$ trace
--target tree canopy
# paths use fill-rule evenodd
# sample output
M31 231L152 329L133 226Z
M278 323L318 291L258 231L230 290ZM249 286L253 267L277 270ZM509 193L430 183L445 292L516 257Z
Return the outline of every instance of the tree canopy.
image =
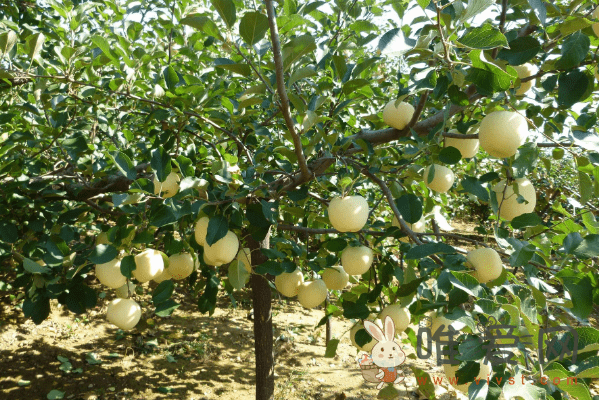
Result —
M561 393L591 399L583 379L597 376L599 331L587 319L599 302L599 221L599 156L597 75L598 22L592 1L455 0L379 1L188 1L46 1L35 3L16 1L0 7L0 260L4 274L0 287L23 291L22 313L38 324L48 317L52 298L79 314L98 304L94 267L123 256L119 269L126 278L133 279L134 256L149 247L168 256L187 251L199 267L187 280L138 288L154 294L149 313L168 317L179 306L170 296L178 285L189 285L200 311L213 313L219 293L231 294L300 268L306 280L317 278L326 269L338 265L344 248L364 245L374 250L374 265L345 291L330 291L322 325L330 318L366 319L389 303L408 307L415 325L432 310L465 324L465 332L459 339L465 376L477 376L473 366L483 355L463 344L492 318L515 327L517 336L533 335L532 344L516 351L517 364L493 369L501 377L522 374L581 378L575 393L566 385L528 389L529 398L555 398ZM483 118L497 111L509 111L526 122L526 139L514 155L496 159L483 149L467 159L444 139L477 139ZM366 226L357 232L339 232L331 226L327 209L332 198L360 194L370 206ZM535 357L547 326L574 326L579 336L578 359L556 360ZM497 279L482 284L472 275L463 246L494 248L505 266ZM232 231L251 252L251 270L238 260L219 266L205 262L205 250ZM518 205L528 202L517 182L526 177L537 196L534 210L507 220L501 217L502 197L511 189ZM383 107L405 101L414 111L400 130L383 122ZM431 181L444 165L456 176L445 194L430 189ZM477 224L477 237L451 233L451 219L459 215ZM174 197L157 190L172 172L180 180ZM196 221L209 216L205 246L196 242ZM501 393L490 388L469 393L471 397L494 399ZM405 340L417 347L415 332L408 328ZM102 244L95 238L103 231L107 238ZM425 223L422 233L414 227L421 220ZM485 216L476 221L476 209Z

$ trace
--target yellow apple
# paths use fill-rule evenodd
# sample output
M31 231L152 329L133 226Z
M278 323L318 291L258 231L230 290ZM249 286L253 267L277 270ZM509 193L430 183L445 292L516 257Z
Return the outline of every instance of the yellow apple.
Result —
M512 67L518 72L518 78L521 79L529 77L534 74L534 67L529 63L524 64ZM517 88L515 92L516 96L522 96L531 89L535 82L535 80L533 79L528 81L524 82Z
M379 315L379 320L384 321L386 316L390 316L394 322L397 335L406 330L410 323L411 317L410 313L407 308L402 307L398 304L393 304L385 307Z
M490 282L498 278L502 274L503 266L500 256L494 249L488 248L481 248L470 251L467 255L467 264L473 267L475 271L474 275L479 282L480 283L485 283Z
M426 186L432 190L436 192L443 193L447 192L452 186L455 180L455 176L452 170L446 167L442 166L438 164L433 164L434 170L432 181L429 182L429 172L431 169L430 165L425 168L423 175L423 179Z
M470 158L474 157L477 153L479 148L479 140L475 138L474 139L466 138L456 138L444 137L444 147L454 147L460 151L462 158ZM452 129L447 133L452 133L456 134L460 133L455 129Z
M410 229L414 232L419 233L423 233L425 232L426 224L423 216L420 220L413 224L406 222L406 223ZM401 229L399 222L395 216L394 217L392 223L392 225ZM402 242L408 243L410 238L407 236L398 239Z
M132 275L141 283L147 282L159 276L164 271L164 261L160 252L153 249L147 249L134 257L136 269L132 271Z
M135 290L136 286L133 282L129 282L128 283L118 288L115 292L117 296L117 297L122 298L124 299L129 298L129 293L133 294Z
M118 327L123 330L132 330L137 324L141 317L141 309L138 303L133 300L117 298L113 300L108 304L107 311L107 320Z
M367 201L361 196L358 195L354 196L347 196L342 198L336 197L330 201L328 208L329 219L333 227L340 232L357 232L363 228L367 221L369 213L369 209Z
M296 269L296 270L290 273L283 273L275 277L275 286L282 295L286 297L293 297L297 295L300 287L304 283L304 278L302 273L300 269Z
M302 283L299 288L298 295L298 300L302 306L308 309L311 309L319 305L326 300L327 293L327 289L326 285L322 279L316 279L311 281Z
M205 217L200 218L196 223L194 233L195 239L198 244L202 246L204 246L209 222L209 218L205 216Z
M194 264L193 257L188 252L184 252L173 255L169 257L169 267L164 271L167 271L173 279L178 280L184 279L188 277L193 272L194 268Z
M348 247L344 249L341 255L341 264L346 273L350 275L361 275L369 270L373 262L373 251L369 247L363 246L359 246L357 247Z
M122 286L126 283L126 277L122 275L120 268L121 264L121 259L116 258L104 264L97 264L95 267L95 272L96 276L101 283L110 288L116 289Z
M180 177L176 172L171 172L167 177L163 183L158 181L157 177L154 177L154 194L159 196L162 192L162 198L169 198L175 196L179 189L179 185Z
M204 247L205 256L215 264L212 265L218 266L230 263L236 257L239 247L239 242L237 236L232 231L228 231L226 235L211 246L206 243Z
M444 371L448 382L457 389L466 394L468 394L468 389L470 385L474 381L470 381L465 383L459 384L459 379L455 385L450 382L455 382L456 373L459 368L459 360L458 364L454 365L448 364L443 364ZM481 362L479 372L476 378L481 380L486 381L488 377L492 374L492 365L489 363L485 363Z
M345 288L349 282L349 275L344 271L343 267L339 266L335 266L325 269L322 273L322 279L325 283L326 287L330 290L341 290Z
M392 100L387 103L383 110L383 120L385 124L392 127L400 130L405 128L411 120L415 111L414 107L408 103L404 102L400 102L397 106L395 106L396 100Z
M495 192L499 208L500 217L510 221L514 218L525 213L530 213L534 211L536 204L536 192L534 187L528 179L524 178L520 178L516 180L506 188L506 180L501 181L493 187L493 191ZM519 194L527 201L519 204L518 202L518 196L514 191L513 186L514 182L517 185Z
M243 263L244 267L245 268L247 272L251 273L252 269L251 264L251 252L249 248L244 248L240 249L237 256L237 260L241 263Z
M510 157L516 154L517 150L525 141L529 133L527 120L521 115L515 112L505 111L494 111L484 117L479 128L479 135L480 147L493 157L500 158L505 158Z

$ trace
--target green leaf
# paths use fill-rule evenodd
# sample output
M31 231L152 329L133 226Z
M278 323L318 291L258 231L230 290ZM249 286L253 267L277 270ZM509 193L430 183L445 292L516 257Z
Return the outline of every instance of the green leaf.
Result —
M453 165L453 164L457 164L461 159L462 158L461 153L457 148L450 146L446 147L444 147L439 154L439 160L443 163Z
M236 11L234 2L231 0L211 0L211 4L217 11L228 27L228 28L232 28L236 20Z
M124 257L121 261L120 270L122 275L128 278L128 279L132 279L132 271L136 269L136 265L134 256L130 255Z
M433 381L428 373L423 370L418 368L414 366L410 366L413 372L417 382L419 391L427 398L432 400L436 399L435 393L435 389Z
M228 277L232 287L237 290L241 290L248 282L250 277L248 270L242 263L235 259L230 265L228 269Z
M343 317L350 319L352 318L357 319L365 319L369 317L370 311L368 307L365 304L352 302L347 300L342 302L343 310Z
M481 93L487 95L500 91L506 91L510 88L512 81L517 78L517 74L512 75L505 71L495 64L487 61L482 50L477 49L470 52L468 55L472 62L473 68L469 69L466 78L468 80L476 85Z
M27 298L23 303L23 312L25 317L31 318L33 322L37 325L41 324L50 314L50 299L46 297L40 296L35 296L34 299Z
M198 308L200 312L213 314L216 306L216 302L220 280L216 275L216 271L212 270L206 271L206 285L203 293L200 297L198 301Z
M599 234L590 234L583 238L583 239L577 247L575 248L574 253L577 257L585 259L588 258L599 257Z
M111 157L113 161L121 173L129 179L131 180L135 180L137 176L136 170L132 162L128 156L124 153L120 151L116 151Z
M394 28L384 34L380 39L378 44L378 48L381 52L381 54L386 55L399 56L404 54L411 50L416 45L416 41L412 39L405 37L403 31L399 28Z
M526 213L514 218L511 222L512 227L515 229L521 229L527 227L531 227L539 225L543 222L541 218L535 213Z
M209 219L206 238L206 244L211 246L219 240L225 237L229 231L229 227L228 220L223 216L216 216Z
M291 75L287 83L288 88L289 87L299 80L314 76L318 75L317 74L313 67L302 67L295 69L293 73Z
M245 64L238 64L233 61L229 59L223 58L218 58L214 60L214 64L216 68L220 68L225 69L245 77L249 76L251 73L251 69L249 65Z
M469 98L467 94L459 89L457 85L451 85L448 89L448 95L450 99L451 102L457 105L462 106L466 106L470 104Z
M294 38L284 45L282 49L282 56L284 64L284 70L286 70L295 62L305 55L312 52L316 49L316 44L314 38L310 35L303 35Z
M46 266L42 266L35 262L27 258L23 258L23 266L25 270L33 274L42 274L50 272L49 268Z
M171 157L164 148L161 146L152 151L151 166L154 171L159 182L164 182L172 170L171 161Z
M413 247L406 253L405 258L406 260L417 259L421 259L429 256L435 254L451 254L456 253L456 250L451 246L444 243L426 243L421 245Z
M2 57L6 54L10 52L13 47L16 43L18 39L18 38L17 34L13 31L7 31L0 35L0 57Z
M63 399L65 394L66 393L61 391L54 389L47 394L47 399L50 400Z
M187 25L202 31L208 35L221 39L222 37L217 26L211 18L200 15L192 14L180 20L181 24Z
M19 380L18 382L18 386L21 387L30 386L31 382L32 381L26 380Z
M95 35L90 38L93 44L95 44L103 53L105 55L112 61L116 61L116 58L113 53L111 49L111 46L107 40L102 36L98 35Z
M557 69L566 70L578 66L586 57L590 49L590 41L589 37L581 32L575 32L565 39L562 45L561 51L562 57L555 62L555 66Z
M279 203L278 201L270 202L264 201L266 200L261 200L262 212L267 221L274 225L278 222L279 210L278 212Z
M576 103L581 100L585 93L589 84L589 80L586 74L577 70L575 70L570 72L561 74L558 79L558 96L557 101L559 105L565 108L569 108Z
M166 85L169 91L174 92L177 86L179 86L179 80L180 82L179 76L175 70L171 65L169 65L163 70L163 74L165 81Z
M258 12L247 12L242 18L239 25L239 34L248 45L253 45L260 41L265 35L269 28L268 23L268 18L264 15Z
M85 358L87 363L91 365L97 365L102 364L102 362L99 358L98 360L98 354L91 352L88 353L87 352Z
M427 279L429 278L425 277L422 277L411 281L407 283L400 285L395 293L396 297L405 297L410 295L414 293L420 285L421 283Z
M589 175L585 172L579 171L578 174L579 180L580 202L581 204L585 204L593 197L594 193L594 187L593 182Z
M495 0L469 0L465 11L458 21L464 22L483 12L489 7L494 4L495 4Z
M451 271L451 275L449 278L452 284L456 287L475 297L481 297L485 295L485 291L476 279L468 273L464 272Z
M334 358L336 354L337 348L340 342L339 339L331 339L327 345L326 348L325 354L324 358Z
M586 276L582 279L574 277L564 277L563 282L565 287L568 291L573 302L573 306L571 310L574 315L581 319L587 319L593 308L593 286L588 276Z
M460 182L465 191L472 194L476 196L481 200L487 202L489 201L489 192L476 177L467 176Z
M421 199L417 196L413 194L405 194L395 200L395 203L403 219L407 222L411 224L418 222L422 217L423 212L423 208Z
M508 47L508 42L505 36L501 32L501 31L490 24L487 23L479 27L472 29L458 40L457 42L466 47L476 49L491 49L499 47Z
M115 259L118 255L118 250L113 246L109 244L100 244L95 246L92 251L88 257L89 261L94 264L101 264L106 263Z
M509 42L509 49L503 49L499 51L497 58L507 61L509 64L514 66L521 65L533 59L541 49L541 45L538 40L530 36L523 36L515 39Z
M28 37L27 41L28 47L28 55L31 61L35 59L41 50L46 37L41 33L37 33Z
M343 238L336 238L326 241L324 247L328 250L332 252L339 252L346 248L347 247L347 243L345 239Z
M400 398L400 394L401 394L398 389L396 389L394 385L386 385L385 387L381 389L377 395L377 399L396 399ZM423 1L430 1L428 0L417 0L419 1L419 3Z
M342 91L347 95L351 94L358 90L361 87L369 85L370 82L368 80L359 78L361 79L355 79L347 81L343 86Z
M430 0L417 0L417 2L423 10L427 8L430 3Z
M174 282L169 279L160 283L154 290L152 296L152 302L157 305L166 301L171 298L174 291Z
M546 24L547 12L546 7L543 0L528 0L529 5L530 5L540 22L545 26Z
M155 314L160 317L167 317L171 315L180 305L173 300L169 299L157 305L155 310Z

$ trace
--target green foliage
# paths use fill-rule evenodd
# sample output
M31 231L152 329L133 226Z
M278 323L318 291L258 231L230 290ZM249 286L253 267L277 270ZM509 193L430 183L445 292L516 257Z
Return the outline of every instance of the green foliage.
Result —
M374 266L338 297L332 295L326 318L366 319L386 304L397 303L410 309L414 323L433 310L466 324L458 339L459 359L475 363L482 358L476 326L492 318L515 325L516 336L533 335L532 343L516 351L516 367L501 365L493 371L506 380L483 388L470 386L470 398L493 400L514 395L530 399L590 396L587 386L542 388L535 383L521 390L504 383L524 368L537 379L542 373L538 360L526 358L525 351L536 353L540 327L577 326L583 358L544 365L547 376L588 378L596 375L599 334L589 319L599 300L599 221L599 137L597 133L596 48L599 42L591 27L592 2L511 1L503 27L492 10L501 12L501 4L491 0L460 2L402 1L385 8L385 2L274 2L282 63L274 57L266 6L230 0L159 2L105 4L90 2L43 2L23 11L10 4L0 9L0 238L1 287L21 291L16 304L37 325L47 318L55 301L74 313L83 313L97 305L93 266L121 257L121 273L131 281L135 255L150 247L171 255L187 250L199 261L197 270L187 281L151 283L152 309L158 317L170 316L180 306L171 295L185 285L201 312L213 313L223 287L233 300L254 274L276 276L299 268L308 276L338 264L341 250L363 244L374 249ZM457 148L442 146L443 135L449 128L475 134L484 116L503 108L527 117L530 133L514 158L491 160L482 150L472 159L462 159ZM209 215L206 243L212 245L232 230L243 247L270 236L271 249L251 250L265 261L249 272L237 261L218 267L207 265L194 235L196 220ZM537 190L535 211L507 221L496 219L497 201L491 188L502 179L528 177ZM334 233L325 212L327 201L346 192L365 197L370 207L369 223L362 232ZM497 280L481 285L466 264L462 249L476 240L499 250L505 268ZM380 117L384 104L398 98L418 109L416 124L404 130L389 130ZM452 167L458 187L442 195L426 188L423 167L439 162ZM479 213L478 237L432 235L432 221L444 231L457 214L472 222ZM418 236L422 244L399 242L408 233L390 227L393 216L413 224L423 218L428 231ZM153 178L162 183L173 170L181 176L179 193L168 199L155 196ZM536 68L532 91L516 98L514 86L524 80L513 67L531 62ZM412 368L416 377L429 379L420 389L429 399L435 396L428 373ZM550 157L556 141L563 147L563 157ZM108 243L95 243L99 231L106 232ZM395 395L391 386L381 391L380 398ZM325 354L333 357L337 342L331 342ZM366 342L363 329L355 336L358 343ZM400 215L393 215L390 202L394 202ZM306 159L308 173L299 166Z

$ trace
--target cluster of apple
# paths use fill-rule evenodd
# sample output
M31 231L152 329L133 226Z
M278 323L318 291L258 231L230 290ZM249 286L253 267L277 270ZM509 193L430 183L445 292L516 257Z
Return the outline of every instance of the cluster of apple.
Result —
M478 139L463 138L445 138L445 147L451 146L456 148L460 151L462 158L473 158L478 151L479 146L494 158L507 158L516 154L517 150L524 142L528 135L528 124L525 118L517 112L505 111L494 111L485 116L482 120L479 128ZM509 221L522 214L532 212L536 205L536 195L535 188L527 178L518 178L506 188L507 180L502 180L492 188L500 205L500 216ZM428 188L438 193L445 193L453 186L455 178L453 171L447 167L437 164L431 164L424 169L423 180ZM390 101L383 110L383 119L389 125L397 129L403 129L410 121L415 110L409 103ZM518 194L524 197L525 202L518 202ZM517 194L514 190L513 183L517 186ZM449 133L458 133L454 129Z
M275 286L280 293L287 297L297 296L299 301L302 306L309 309L318 306L326 299L328 290L342 290L349 284L349 275L359 276L365 273L371 267L373 260L373 251L366 246L359 246L345 248L341 255L341 265L325 269L321 275L321 279L314 279L305 283L303 275L299 268L292 272L278 275L275 279ZM342 198L337 197L331 200L328 209L329 219L334 228L340 232L356 232L362 229L368 220L369 208L366 199L360 196L347 196Z
M141 317L141 309L139 304L129 297L134 291L136 286L121 273L121 261L128 254L121 254L120 256L106 263L95 265L95 274L100 283L115 290L117 298L109 303L107 309L107 320L123 330L131 330L136 326ZM175 254L167 258L159 251L152 249L147 249L133 257L136 267L132 272L132 276L141 284L153 280L158 283L168 279L178 280L185 279L193 272L195 265L192 255L185 252ZM103 244L108 243L103 234L98 236L97 244Z

